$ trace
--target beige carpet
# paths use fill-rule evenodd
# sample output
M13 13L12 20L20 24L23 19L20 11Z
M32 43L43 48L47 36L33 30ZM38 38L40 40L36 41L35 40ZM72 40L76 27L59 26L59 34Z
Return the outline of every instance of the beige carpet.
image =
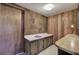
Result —
M38 54L39 55L58 55L58 50L56 46L55 45L51 45L51 46L47 48L43 51Z

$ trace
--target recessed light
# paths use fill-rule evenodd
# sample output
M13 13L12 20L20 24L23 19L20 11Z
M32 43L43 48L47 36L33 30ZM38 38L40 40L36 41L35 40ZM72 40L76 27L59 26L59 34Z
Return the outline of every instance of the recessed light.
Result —
M55 6L56 5L50 4L46 4L43 8L43 9L48 11L52 10Z

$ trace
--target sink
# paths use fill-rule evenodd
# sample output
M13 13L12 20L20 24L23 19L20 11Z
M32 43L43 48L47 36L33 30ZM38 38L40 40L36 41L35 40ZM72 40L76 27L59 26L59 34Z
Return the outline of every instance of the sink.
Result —
M36 35L33 37L42 37L40 35Z

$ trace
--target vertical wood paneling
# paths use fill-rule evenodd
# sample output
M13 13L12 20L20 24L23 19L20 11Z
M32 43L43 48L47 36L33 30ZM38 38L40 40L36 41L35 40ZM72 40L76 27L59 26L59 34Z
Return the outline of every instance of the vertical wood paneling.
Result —
M49 17L48 20L48 33L50 33L54 35L54 23L53 25L54 21L55 20L51 20L53 19L53 17Z
M68 22L69 26L68 29L69 33L72 33L72 28L70 27L73 23L74 25L74 19L75 21L74 17L75 19L74 12L75 11L71 11L70 13L69 11L69 21L68 19L69 23Z
M51 17L52 16L48 17L48 33L54 34L53 35L53 39L55 39L54 28L54 19L53 21L54 17L55 16Z
M1 13L2 15L1 8L1 3L0 6L0 54L2 54L2 46L1 48L2 44L1 46L2 38L1 40L2 36L1 31L2 33L1 27L2 29L1 22L1 18L2 20Z
M64 26L62 18L62 15L58 15L58 39L62 37L63 37L64 33Z
M15 54L21 51L22 51L22 45L21 47L22 43L22 39L21 35L22 37L21 26L21 10L19 10L15 8L14 8L1 4L1 8L0 11L1 9L0 15L1 13L0 22L0 54Z
M77 20L77 33L79 36L79 11L78 9Z
M57 16L52 16L54 17L49 17L48 20L48 33L50 33L54 35L54 39L56 40L54 40L55 42L58 38L58 23Z
M69 27L70 29L69 23L70 25L69 18L68 19L69 15L67 11L66 13L63 14L62 18L64 22L64 35L67 35L69 32Z
M73 20L73 22L75 26L75 29L77 29L77 18L78 10L74 10L73 13L74 11L73 17L74 15Z
M48 17L48 32L53 34L54 36L54 40L55 42L58 38L59 39L65 35L72 33L73 29L72 31L71 25L74 24L76 29L76 24L77 18L76 20L77 16L77 10L72 10L74 11L70 11L66 12L53 16Z
M55 15L53 21L54 19L54 24L53 22L54 26L54 40L55 38L54 43L58 38L58 17L56 16Z
M57 40L57 34L56 36L57 32L56 33L57 29L56 28L58 27L54 26L58 24L56 23L57 19L58 18L54 18L58 16L52 16L51 18L51 15L48 19L48 33L54 34L53 35L54 37L52 38L56 40L52 40L54 41Z
M78 3L78 7L77 16L77 23L76 32L79 36L79 5Z
M28 10L26 10L25 13L25 22L24 20L25 24L25 28L24 26L25 30L25 34L31 34L42 33L47 31L47 25L46 27L47 23L47 18L32 11Z

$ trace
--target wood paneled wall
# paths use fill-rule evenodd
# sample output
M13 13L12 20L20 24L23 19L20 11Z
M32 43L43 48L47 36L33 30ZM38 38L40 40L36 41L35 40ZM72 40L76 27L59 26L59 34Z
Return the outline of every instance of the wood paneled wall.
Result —
M72 30L70 26L73 24L75 25L75 29L76 28L76 24L77 16L77 10L73 10L71 11L65 12L60 14L48 17L48 33L52 33L54 36L54 41L58 40L59 39L65 35L70 34L68 33L72 33Z
M79 10L78 8L77 20L77 33L79 36Z
M66 12L53 16L48 17L48 19L47 21L47 17L41 15L35 12L25 9L20 10L22 9L20 9L11 7L12 6L3 5L5 4L0 4L0 54L15 54L19 52L23 51L23 45L24 41L23 43L24 40L22 39L23 33L23 28L22 26L24 26L24 32L25 36L27 34L33 34L47 32L47 26L48 28L48 33L52 33L54 36L54 40L55 42L58 38L59 39L65 35L70 34L68 33L72 33L72 28L71 30L70 25L75 24L75 28L77 24L77 28L78 26L78 22L76 25L77 15L77 10L70 11ZM22 16L22 10L25 10L24 11L24 16ZM24 25L23 25L23 21L22 17L24 17L25 21L24 19Z
M22 19L22 13L21 15L22 11L20 10L15 8L2 4L0 4L0 54L15 54L19 52L23 51L23 46L22 33L22 25L21 27L22 23L21 21Z
M52 16L54 17L49 17L48 20L48 33L50 33L54 35L54 38L52 39L57 39L58 37L58 21L57 16Z
M47 18L35 12L28 10L24 8L23 9L19 8L18 7L17 5L9 4L0 4L0 54L13 54L20 53L18 52L24 51L24 43L23 34L24 36L23 31L25 34L29 34L42 33L47 31ZM23 16L25 20L23 22ZM24 30L23 28L24 26Z
M78 7L77 18L77 30L76 32L79 36L79 5L78 3Z
M24 29L24 33L27 34L31 34L42 33L47 31L47 25L46 27L47 23L47 18L39 14L38 14L35 12L28 10L25 11L25 17L24 15L25 19L24 23L25 21Z

